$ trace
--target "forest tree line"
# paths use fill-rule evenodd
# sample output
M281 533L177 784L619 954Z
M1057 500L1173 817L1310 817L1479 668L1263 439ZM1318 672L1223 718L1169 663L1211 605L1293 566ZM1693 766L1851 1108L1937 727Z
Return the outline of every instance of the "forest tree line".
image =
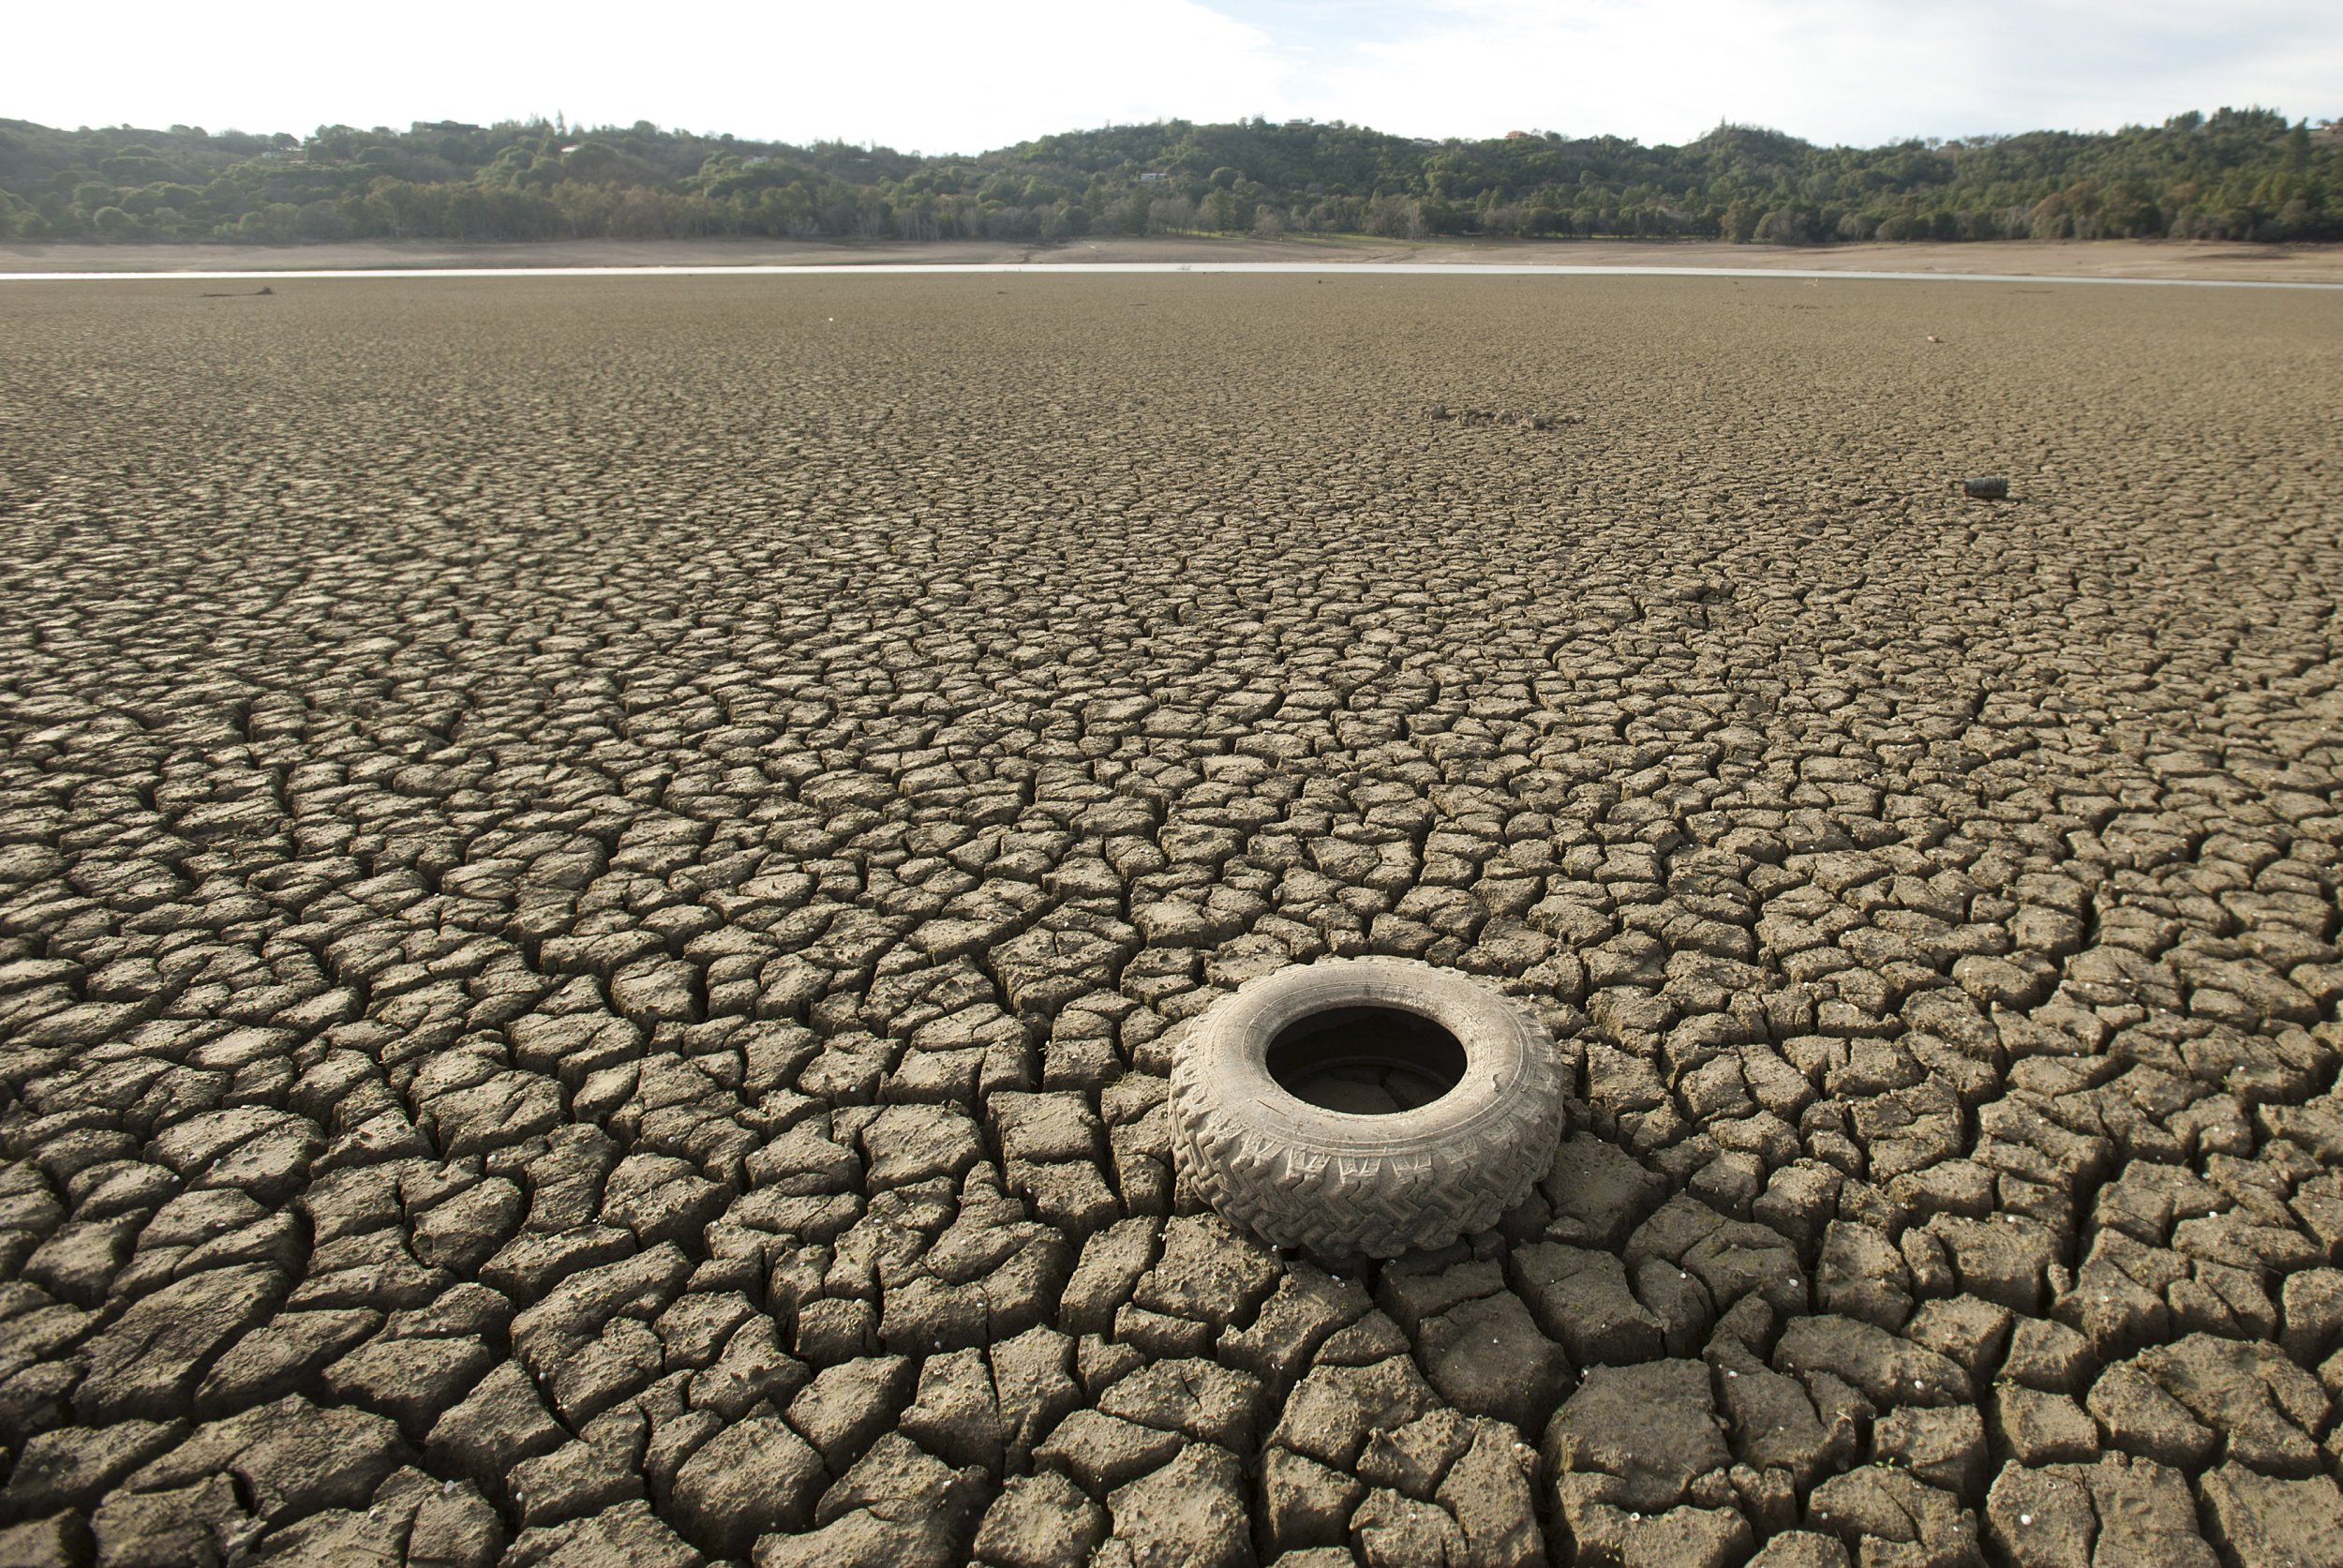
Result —
M634 126L579 128L563 122L417 123L403 130L328 126L305 138L174 127L61 129L0 119L0 239L298 244L379 238L472 242L739 236L802 240L1002 240L1045 244L1088 235L1197 234L1692 238L1788 246L1843 242L2165 237L2258 241L2343 240L2343 130L2261 109L2225 109L2105 133L2042 132L1861 148L1819 146L1772 130L1727 124L1681 147L1518 131L1492 141L1408 139L1338 122L1161 123L1057 134L977 157L929 157L839 142L793 145Z

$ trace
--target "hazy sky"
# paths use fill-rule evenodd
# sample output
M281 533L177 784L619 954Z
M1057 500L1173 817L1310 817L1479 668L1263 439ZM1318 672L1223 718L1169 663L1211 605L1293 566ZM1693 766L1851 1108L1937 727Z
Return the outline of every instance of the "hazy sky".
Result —
M560 112L583 123L634 122L792 141L834 138L927 151L977 152L1052 131L1157 119L1338 118L1404 134L1479 137L1536 128L1681 143L1727 118L1828 142L2153 123L2184 110L2262 104L2297 118L2343 116L2343 2L2329 0L883 0L858 5L712 0L671 9L604 0L535 7L422 0L387 5L218 9L173 0L112 0L95 34L88 14L35 0L10 20L11 76L0 115L68 126L125 123L306 133L323 122L403 126L415 119L494 120Z

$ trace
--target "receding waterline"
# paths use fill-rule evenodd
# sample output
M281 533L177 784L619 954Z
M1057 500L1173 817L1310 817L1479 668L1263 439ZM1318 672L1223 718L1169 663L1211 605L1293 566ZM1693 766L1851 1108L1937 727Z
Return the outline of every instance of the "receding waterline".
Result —
M87 272L0 272L0 282L98 282L351 280L461 278L811 276L1019 275L1304 275L1366 276L1627 276L1835 281L2052 284L2321 291L2343 291L2343 283L2236 279L2198 279L1768 268L1574 264L1544 265L1396 262L1070 262L1063 263L921 263L388 268L245 271Z

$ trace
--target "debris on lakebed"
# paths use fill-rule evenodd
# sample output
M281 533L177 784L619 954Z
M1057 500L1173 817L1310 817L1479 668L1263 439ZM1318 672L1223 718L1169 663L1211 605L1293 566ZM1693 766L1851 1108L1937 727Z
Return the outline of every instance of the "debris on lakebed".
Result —
M1426 410L1429 418L1438 421L1455 420L1466 426L1491 425L1515 425L1541 430L1561 427L1584 423L1584 416L1576 413L1554 414L1477 407L1455 409L1444 403L1433 403Z

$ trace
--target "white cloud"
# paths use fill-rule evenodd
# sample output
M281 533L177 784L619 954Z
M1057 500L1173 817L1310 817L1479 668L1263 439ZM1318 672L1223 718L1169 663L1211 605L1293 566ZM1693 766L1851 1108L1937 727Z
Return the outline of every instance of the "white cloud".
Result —
M1532 127L1680 142L1730 117L1828 142L2155 121L2185 109L2262 103L2297 116L2343 114L2343 8L2327 0L1974 0L1955 7L1900 0L1022 0L1015 4L911 0L860 7L725 0L648 17L637 0L589 0L532 8L415 0L388 11L341 7L235 21L172 0L118 0L101 41L65 6L30 4L10 24L16 73L6 112L49 124L175 123L302 132L335 120L363 126L442 118L485 121L560 112L584 123L634 122L799 141L828 137L932 151L978 151L1056 130L1172 117L1218 121L1253 114L1345 119L1407 134L1483 136Z
M649 16L636 0L590 0L532 7L417 0L390 9L346 7L270 13L249 24L172 0L123 0L102 48L93 48L86 21L61 6L31 5L13 27L16 59L52 61L54 69L18 71L5 111L47 124L184 124L305 134L321 124L389 125L444 118L485 123L540 113L592 124L634 122L799 141L834 138L936 152L975 152L1057 130L1170 117L1225 119L1277 110L1279 67L1266 34L1190 0L1032 0L998 7L925 0L859 6L745 4L733 0Z
M1724 119L1771 126L1813 141L1873 144L1901 136L2114 127L2225 104L2279 106L2294 115L2343 113L2335 93L2343 74L2343 10L2327 0L2231 0L2219 7L2095 0L1975 0L1962 6L1836 0L1565 0L1560 4L1450 0L1421 8L1411 30L1347 49L1298 99L1318 116L1359 119L1407 134L1487 136L1520 127L1628 136L1649 142L1682 142Z

